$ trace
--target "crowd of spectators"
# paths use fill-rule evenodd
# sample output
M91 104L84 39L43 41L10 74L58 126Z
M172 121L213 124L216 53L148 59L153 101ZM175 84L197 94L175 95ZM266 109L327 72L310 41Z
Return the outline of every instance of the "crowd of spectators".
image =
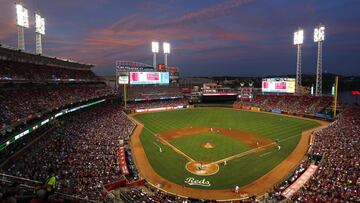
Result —
M0 80L27 80L36 81L59 80L65 80L98 81L99 79L91 70L87 69L82 70L80 69L71 69L51 66L26 63L10 61L0 60Z
M269 193L269 199L273 199L277 201L282 201L280 200L286 199L282 196L282 192L288 187L296 181L306 170L309 165L310 167L311 161L309 160L303 160L297 168L290 174L288 178L287 178L277 186L273 188L275 189Z
M314 96L310 96L302 95L304 96L292 95L257 95L251 100L247 100L245 101L239 100L234 103L234 105L241 106L250 107L248 106L258 107L266 111L270 111L274 109L289 113L300 114L315 114L326 108L330 106L333 100L333 97L326 96L320 97Z
M298 203L307 202L360 202L360 193L359 189L360 179L360 166L359 162L360 152L360 148L359 144L360 140L360 107L356 106L345 109L339 116L337 120L328 126L328 127L314 133L313 142L308 152L308 156L286 180L275 187L273 191L269 193L269 200L281 201L285 198L280 194L294 182L311 164L316 164L318 168L314 175L309 180L301 189L292 196L291 200Z
M140 100L155 100L174 97L178 98L182 98L183 96L182 91L181 93L181 88L175 85L131 85L127 86L127 100L131 101ZM123 88L119 88L120 91L123 91Z
M114 104L100 104L90 109L87 109L67 117L60 121L63 124L50 134L45 135L38 142L36 146L32 146L26 154L3 171L9 174L34 180L44 181L45 177L45 171L50 168L54 169L58 178L58 191L68 194L74 194L82 198L100 200L103 185L118 180L120 176L120 169L118 163L117 149L120 145L120 139L127 139L132 132L135 126L119 108Z
M328 127L316 133L314 139L314 143L311 148L310 155L321 156L322 158L319 164L319 168L315 174L309 181L292 199L296 202L360 202L360 193L359 189L360 179L360 166L359 162L360 152L360 107L354 107L344 110L337 120Z
M138 187L132 187L134 188L129 188L122 191L120 195L123 200L128 203L135 202L157 203L176 202L182 202L181 200L177 200L174 196L167 195L163 193L159 192L155 192L147 191L147 189Z
M154 108L163 107L170 107L183 106L188 105L188 101L185 99L173 99L171 100L157 100L138 102L132 102L127 104L127 108L131 110L140 109Z
M37 85L33 86L25 86L5 88L0 88L0 126L1 134L4 135L10 130L11 131L12 127L19 123L22 123L35 117L41 117L42 114L53 111L74 103L81 102L113 94L113 91L105 85L96 85L82 84L73 85L57 84L59 85L41 86Z

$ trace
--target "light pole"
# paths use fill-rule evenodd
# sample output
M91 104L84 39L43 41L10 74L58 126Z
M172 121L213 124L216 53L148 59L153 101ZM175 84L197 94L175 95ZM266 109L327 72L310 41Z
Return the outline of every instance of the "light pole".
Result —
M39 15L40 14L35 13L35 23L36 41L36 54L42 54L42 43L41 41L42 35L45 35L45 19Z
M316 80L316 88L315 95L317 96L321 96L322 94L322 44L324 40L325 34L325 28L324 26L320 24L319 26L314 29L314 42L317 42L318 46L317 55L317 61Z
M165 68L166 70L168 66L168 62L167 57L169 53L170 55L170 43L166 42L164 42L163 44L164 60Z
M157 69L156 65L157 67L156 58L156 53L160 52L159 51L159 42L155 41L153 41L152 44L153 62L153 66L155 71Z
M16 6L17 21L18 31L18 49L19 49L24 51L25 49L24 29L25 28L29 28L28 14L28 10L21 5L19 0L19 3L15 4Z
M302 73L301 66L302 53L301 52L301 47L303 43L304 37L304 32L302 29L298 29L295 33L294 31L294 45L298 46L297 47L297 60L296 77L296 84L295 89L297 94L300 94L301 80Z

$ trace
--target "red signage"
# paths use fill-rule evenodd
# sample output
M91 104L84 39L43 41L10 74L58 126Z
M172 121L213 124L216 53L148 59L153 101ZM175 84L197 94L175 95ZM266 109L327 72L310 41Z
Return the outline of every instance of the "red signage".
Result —
M352 91L352 95L360 95L360 91Z
M126 161L125 151L124 147L120 147L118 151L119 157L119 163L122 174L126 175L130 173L129 172Z
M286 87L286 82L278 82L280 83L275 83L275 89L284 89L285 91Z
M166 69L165 64L158 64L158 71L162 72L166 72Z
M159 79L159 74L155 73L154 74L150 73L149 73L145 76L147 76L147 80L153 81L152 80L158 81Z
M263 88L266 89L268 88L268 82L266 81L264 82L263 83Z
M169 67L168 70L168 72L172 73L177 72L179 72L179 68L173 67Z

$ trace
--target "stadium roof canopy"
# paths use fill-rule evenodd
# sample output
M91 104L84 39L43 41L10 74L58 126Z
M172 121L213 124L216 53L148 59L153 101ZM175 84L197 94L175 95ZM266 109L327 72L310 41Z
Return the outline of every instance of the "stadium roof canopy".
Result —
M36 54L31 53L5 46L0 44L0 60L11 61L41 65L44 65L64 68L73 69L90 69L95 66L93 64L89 64L81 63L67 59L65 59L54 57L44 55Z
M151 65L139 62L129 61L125 61L119 60L117 61L116 62L116 66L117 70L122 71L153 71L156 69Z

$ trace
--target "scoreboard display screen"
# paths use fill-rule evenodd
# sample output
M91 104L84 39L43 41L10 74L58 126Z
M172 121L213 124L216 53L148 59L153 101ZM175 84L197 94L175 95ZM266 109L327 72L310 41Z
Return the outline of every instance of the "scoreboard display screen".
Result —
M262 92L269 93L295 93L295 79L293 78L264 78L266 79L262 79Z
M169 84L169 72L130 72L130 84Z

